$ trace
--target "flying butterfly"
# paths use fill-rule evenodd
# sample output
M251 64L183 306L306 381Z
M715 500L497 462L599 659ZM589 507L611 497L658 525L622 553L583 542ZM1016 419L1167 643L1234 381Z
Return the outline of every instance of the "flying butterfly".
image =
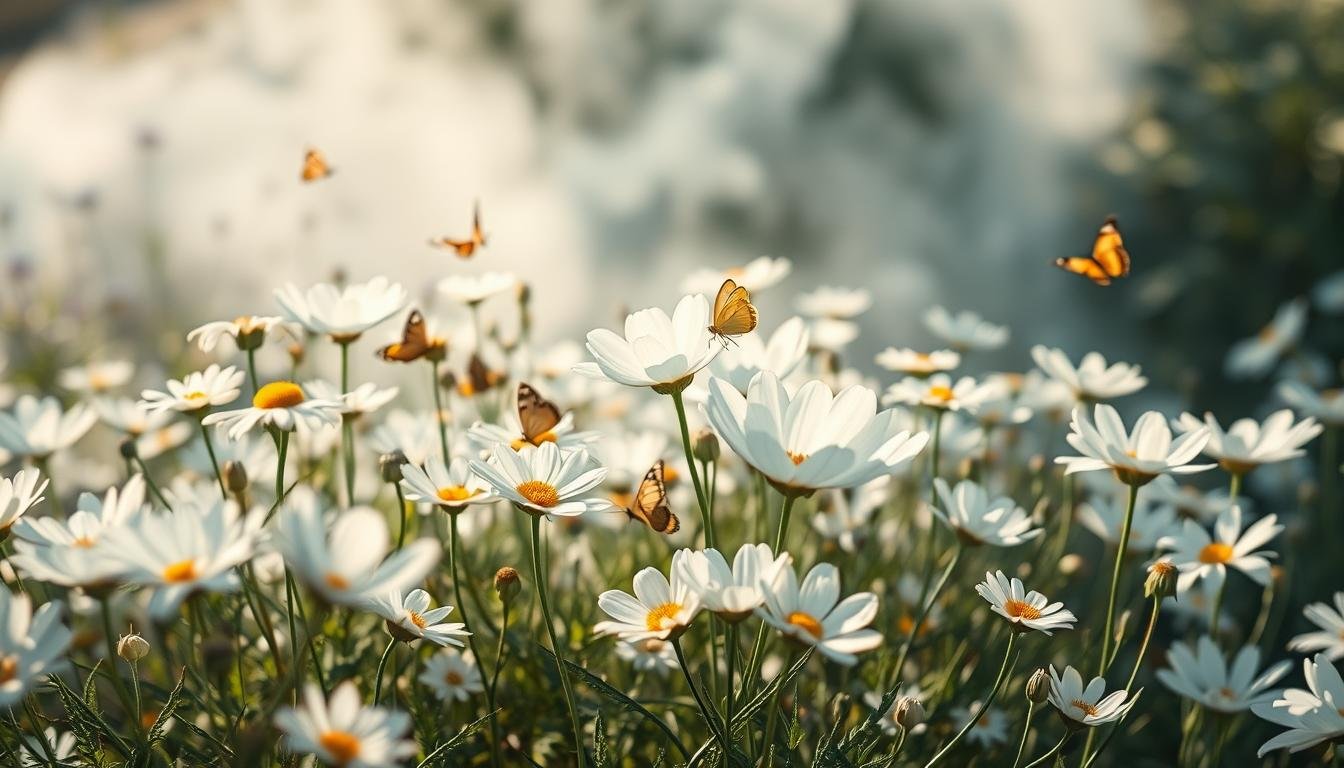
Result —
M536 446L544 442L555 441L554 429L561 421L561 410L552 402L544 398L527 383L520 382L517 391L517 414L523 437L514 442L515 450L527 444Z
M472 232L468 239L458 240L447 237L434 238L429 240L429 244L434 247L452 250L459 258L468 259L475 255L476 251L487 244L486 236L482 229L480 216L479 203L474 205L473 212Z
M679 518L671 512L667 502L664 461L660 459L648 470L639 485L629 506L625 507L624 511L631 520L639 520L656 532L670 535L678 531L680 527Z
M757 309L751 302L750 294L746 288L737 284L733 279L727 278L722 284L716 296L713 307L712 322L708 330L725 342L729 337L748 333L756 328L758 321Z
M375 354L383 360L391 362L413 362L433 352L443 349L444 343L441 339L430 338L423 315L417 308L410 312L403 329L401 341L389 344L378 349Z
M465 377L461 378L449 373L445 378L445 385L454 388L464 397L472 397L497 386L505 379L505 375L502 371L490 370L478 353L473 353L468 365Z
M1112 280L1127 276L1130 271L1130 257L1124 245L1114 216L1108 217L1097 233L1091 256L1079 256L1055 259L1055 265L1067 271L1085 277L1100 286L1109 286Z
M329 166L324 156L319 150L311 148L305 151L300 177L303 182L308 183L327 178L334 174L335 170Z

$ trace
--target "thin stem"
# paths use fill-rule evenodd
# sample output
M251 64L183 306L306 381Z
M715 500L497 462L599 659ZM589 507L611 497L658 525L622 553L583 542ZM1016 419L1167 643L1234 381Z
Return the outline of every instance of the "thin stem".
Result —
M449 513L449 565L457 608L465 629L468 633L467 640L472 656L480 663L484 662L476 647L475 633L471 631L471 623L467 616L461 588L460 565L460 537L458 529L458 514L454 511ZM493 688L486 690L488 711L494 712L496 708ZM492 740L497 741L498 729L495 718L491 718L491 726ZM497 751L497 747L492 747L492 755Z
M738 649L737 634L737 622L729 622L725 630L726 676L725 734L729 742L728 748L724 750L723 761L724 767L729 764L729 753L732 747L732 725L735 709L735 682L734 678L735 664Z
M764 621L759 624L757 635L742 686L743 693L749 693L756 682L757 677L764 659L764 651L767 640L767 625ZM772 550L776 557L780 554L782 543L785 539L792 508L797 497L791 494L784 496L779 524L776 533ZM764 510L764 503L760 509Z
M381 697L382 681L386 665L393 651L395 644L398 641L394 638L390 639L381 657L378 665L375 679L374 704L376 706L380 703Z
M893 696L900 679L905 661L928 614L937 600L949 579L959 563L962 553L962 548L958 546L953 550L953 555L930 594L925 597L921 605L920 610L903 644L894 669L890 687ZM885 711L885 706L878 711Z
M775 536L772 550L774 555L778 556L781 552L787 537L787 533L790 521L792 508L797 498L796 494L786 494L784 497L781 510L781 515Z
M1044 765L1061 750L1066 743L1073 735L1073 730L1068 730L1064 735L1050 750L1043 755L1027 765L1025 768L1039 768Z
M509 602L505 602L502 611L502 620L491 678L487 691L487 701L491 702L492 711L496 700L498 680L506 659L505 654L505 646L509 617ZM497 768L500 764L498 724L492 716L491 723L491 764Z
M947 745L942 748L924 767L931 768L940 762L975 725L993 703L1004 682L1010 674L1015 658L1013 651L1017 636L1017 632L1009 632L1003 660L998 674L989 694L976 712L972 713L968 721Z
M130 712L132 701L116 668L117 655L109 599L103 599L100 603L106 649L108 656L108 675L112 680L118 696L126 711ZM138 739L140 733L137 704L134 720L134 729Z
M1127 503L1116 554L1109 594L1106 620L1103 629L1104 633L1098 676L1104 676L1111 660L1111 645L1113 640L1115 612L1120 578L1122 573L1125 554L1128 550L1128 546L1139 486L1132 484L1128 486Z
M702 517L706 546L710 548L717 548L712 522L712 518L693 452L682 394L679 390L671 394L677 414L683 445L685 457L692 479L700 512Z
M259 381L256 373L255 348L249 348L246 353L248 375L254 396L260 388Z
M1152 608L1139 651L1130 675L1125 686L1126 693L1131 692L1150 642L1160 612L1162 597L1156 593L1152 598Z
M1028 700L1028 709L1019 744L1013 764L1013 768L1018 768L1022 760L1030 731L1030 728L1036 705L1035 701Z
M294 604L295 596L294 581L286 564L285 570L286 608L289 634L290 658L293 674L293 704L297 707L299 699L299 690L302 677L302 665L299 658L299 653Z
M447 429L443 413L441 389L439 381L439 362L431 359L430 363L431 371L431 387L435 409L435 420L438 432L442 456L445 464L450 460L447 437Z
M585 768L587 763L582 730L578 717L575 701L561 649L557 639L549 603L546 576L541 564L540 515L531 515L531 555L534 579L547 633L556 662L558 676L561 682L575 740L576 758L579 768Z
M204 423L200 423L200 427L203 438L223 500L228 500L228 495L217 458L215 450L209 433L209 429Z
M403 490L399 482L393 483L398 502L399 530L396 549L398 552L403 548L407 527L408 512Z
M285 431L280 431L277 437L278 447L278 457L276 474L275 489L276 506L278 507L284 496L284 481L285 469L289 439L289 433Z
M1220 584L1211 608L1210 621L1210 636L1216 641L1218 636L1219 622L1220 614L1226 591L1227 585L1227 580L1225 577Z
M348 417L342 417L342 448L344 475L347 505L354 505L354 468L353 423ZM342 394L349 392L349 342L340 342L341 358L341 390Z
M25 696L23 700L25 710L34 732L34 736L37 740L51 768L60 768L59 763L41 725L38 715L33 705L31 696Z
M155 499L166 509L171 512L172 508L165 498L156 482L153 479L143 459L136 455L134 459L141 473L145 480L147 487Z
M678 637L674 638L671 642L679 664L686 682L713 735L720 743L725 753L729 750L727 738L719 728L716 714L704 699L693 679Z

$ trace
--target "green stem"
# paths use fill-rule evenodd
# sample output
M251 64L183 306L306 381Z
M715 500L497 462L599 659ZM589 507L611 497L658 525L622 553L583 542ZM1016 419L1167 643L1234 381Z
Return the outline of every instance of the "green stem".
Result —
M1013 768L1018 768L1022 760L1030 731L1030 728L1036 705L1034 701L1029 700L1028 709L1019 744L1013 764Z
M1227 585L1227 579L1225 575L1216 594L1212 605L1210 617L1210 636L1217 641L1221 608L1224 601Z
M260 388L259 381L256 371L255 354L255 347L247 350L246 354L249 379L254 396Z
M275 489L276 506L278 507L284 496L284 481L285 469L289 439L289 433L281 430L276 438L278 445L278 452Z
M678 661L686 682L713 735L720 743L725 753L729 750L727 739L719 727L716 714L711 707L707 704L695 683L678 637L671 640L671 641Z
M453 582L454 595L461 620L466 631L471 632L471 623L467 616L461 588L460 567L460 536L458 530L458 515L455 510L449 512L449 567ZM479 664L483 664L482 657L478 652L474 633L467 634L467 641L473 657ZM488 712L494 712L496 708L493 688L486 690ZM496 718L491 717L492 743L498 741ZM492 757L498 747L492 746Z
M1073 730L1068 730L1064 735L1049 751L1026 766L1025 768L1040 768L1046 764L1048 760L1056 755L1073 735Z
M1017 632L1009 632L1003 660L998 674L989 694L976 712L972 713L968 721L947 745L942 748L924 767L931 768L939 763L976 724L993 703L1004 682L1011 673L1011 669L1015 660L1013 651L1017 635Z
M438 361L430 361L432 378L431 387L435 409L435 421L437 426L443 461L447 464L450 458L447 437L447 429L443 412L441 390L438 371L439 367ZM496 720L492 717L492 723Z
M744 678L742 689L743 693L749 693L755 684L763 661L764 651L767 640L767 626L766 622L761 622L758 628L758 632L748 664L747 672ZM782 543L786 537L791 511L797 496L791 494L784 496L779 524L775 536L772 551L776 557L780 554Z
M109 599L102 599L100 603L106 649L108 656L108 675L112 680L118 696L126 711L131 712L132 700L116 667L116 662L119 657L116 651L116 643L111 614ZM140 734L138 715L138 704L135 710L136 714L129 719L133 719L133 727L138 739Z
M1113 641L1115 613L1118 591L1125 555L1128 550L1128 546L1139 486L1131 484L1128 488L1126 507L1116 554L1109 594L1108 603L1098 675L1105 676L1111 657L1111 646Z
M701 483L700 474L697 468L690 437L683 399L681 391L676 391L671 394L677 414L685 457L692 479L700 512L702 517L706 546L710 548L717 548L712 519L704 489Z
M217 458L215 450L209 433L209 429L204 423L200 423L200 427L203 438L223 500L228 500L228 495Z
M403 547L406 534L408 513L407 507L402 488L399 482L392 483L395 490L398 502L399 532L396 546L396 550L400 551Z
M354 467L355 463L353 439L353 423L348 417L342 416L342 444L343 464L347 506L354 506ZM341 391L343 395L349 392L349 350L350 342L340 342L341 358Z
M397 640L394 638L390 639L380 659L377 669L375 680L375 687L373 700L375 707L379 705L381 698L382 681L386 665L391 655Z
M1125 686L1126 693L1131 692L1149 645L1160 612L1162 597L1156 593L1152 598L1152 608L1139 651L1130 675Z
M153 479L143 459L136 455L134 460L145 480L146 485L154 498L166 509L171 512L172 508L165 498L156 482Z
M931 593L926 596L921 604L919 612L903 644L893 671L890 688L893 697L900 680L904 663L917 637L919 631L946 584L959 563L962 553L962 548L958 545L953 551L953 556L940 576ZM885 711L886 705L879 710Z
M735 682L734 678L735 664L738 649L737 634L737 622L728 622L725 633L726 673L726 700L725 711L726 735L729 741L729 746L724 752L722 764L726 767L729 763L729 753L732 748L732 725L735 709Z
M582 728L578 717L574 696L560 645L557 639L550 608L545 574L541 564L540 515L531 515L531 554L533 573L546 630L556 662L557 673L561 682L575 740L576 758L579 768L584 768L587 764Z
M37 740L51 768L60 768L60 765L54 753L52 745L48 741L32 702L32 696L24 696L23 700L25 710L34 732L34 736Z
M509 603L505 601L502 611L502 621L496 651L493 670L487 692L487 701L491 703L492 712L496 700L498 679L505 663L505 646L509 615ZM497 718L491 717L491 764L497 768L500 764L499 741Z

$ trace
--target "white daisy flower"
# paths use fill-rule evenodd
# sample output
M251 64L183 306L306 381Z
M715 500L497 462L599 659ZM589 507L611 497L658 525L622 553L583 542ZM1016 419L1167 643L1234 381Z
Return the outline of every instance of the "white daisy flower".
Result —
M176 614L182 602L198 592L234 592L240 587L234 567L251 560L260 537L261 511L243 515L234 502L217 500L209 505L178 504L172 512L138 514L122 524L104 531L99 542L101 551L123 565L125 581L155 589L148 606L155 620L167 620Z
M1216 712L1231 713L1243 711L1257 704L1270 703L1280 692L1266 690L1288 672L1291 663L1286 660L1276 663L1258 676L1260 652L1256 646L1247 646L1240 649L1230 664L1212 638L1206 635L1200 637L1194 649L1180 641L1174 642L1167 654L1169 668L1157 670L1156 676L1167 688Z
M1302 447L1322 432L1323 427L1310 417L1295 423L1293 412L1287 408L1271 414L1262 424L1252 419L1241 419L1233 422L1225 432L1212 413L1206 413L1202 421L1190 413L1183 413L1175 425L1179 431L1188 432L1207 429L1210 438L1202 451L1205 455L1217 460L1222 467L1230 473L1243 474L1261 465L1281 462L1305 455Z
M990 429L1026 423L1032 417L1032 409L1023 403L1020 388L1023 381L1021 376L1000 373L990 375L984 378L974 397L975 402L971 411L977 421L983 426Z
M289 320L299 323L310 332L327 336L339 343L348 343L401 310L407 302L408 294L400 284L393 283L380 275L366 283L350 285L340 288L328 283L319 283L302 292L291 283L275 291L275 297Z
M799 294L794 304L799 312L808 317L847 320L862 314L870 308L872 301L871 293L865 289L854 289L826 286L820 286L811 291Z
M869 627L878 612L878 597L870 592L861 592L840 600L840 573L832 564L820 563L811 568L800 586L792 566L779 567L773 581L762 583L765 605L756 609L757 615L788 638L815 647L824 657L850 667L858 662L856 654L874 649L882 643L882 635Z
M300 339L302 331L296 325L286 322L279 316L262 316L244 315L228 321L216 321L208 322L190 331L186 337L188 343L195 342L202 352L209 353L218 345L219 341L226 337L233 339L239 350L247 351L258 349L272 330L283 331L296 340Z
M778 284L791 272L792 264L786 259L761 256L740 267L735 267L724 270L705 268L695 270L684 279L681 289L687 293L712 293L718 290L724 280L730 278L753 294Z
M1307 605L1303 610L1303 615L1320 629L1292 637L1287 646L1290 651L1305 653L1321 652L1332 662L1344 657L1344 592L1336 592L1333 597L1333 608L1325 603L1319 602Z
M1081 407L1074 409L1068 443L1083 455L1056 457L1055 462L1066 465L1066 474L1109 469L1125 484L1141 486L1164 474L1186 474L1210 470L1215 465L1194 465L1189 463L1202 451L1209 438L1208 428L1193 430L1182 435L1173 442L1171 432L1163 416L1155 411L1148 411L1139 418L1132 433L1128 431L1114 408L1104 404L1097 404L1094 410L1096 427Z
M141 435L135 439L135 447L136 453L142 460L149 460L180 447L198 434L198 429L187 423L181 421L177 421L159 429Z
M934 478L935 488L940 503L932 507L933 514L954 532L962 543L968 546L988 545L1002 547L1014 546L1043 535L1044 529L1035 526L1029 515L1009 497L991 498L985 489L974 481L962 480L954 488L941 478Z
M262 386L254 395L251 407L218 412L206 416L201 422L206 426L219 424L221 429L226 429L231 440L236 440L256 427L271 427L287 432L298 430L315 430L324 425L336 425L340 423L342 405L338 401L315 399L308 399L300 385L287 381L274 381Z
M682 550L674 558L674 577L679 577L697 596L705 609L719 615L726 621L735 623L750 615L765 602L761 584L773 581L778 569L789 565L791 558L786 552L775 556L768 544L742 544L735 556L731 569L721 553L712 548L701 551Z
M1000 348L1007 342L1009 335L1008 326L998 325L986 321L973 311L963 311L953 314L941 306L933 306L924 316L925 327L937 338L959 351L988 350Z
M1020 404L1035 413L1040 414L1055 423L1068 418L1077 402L1073 389L1066 384L1045 374L1039 370L1034 369L1024 374L1020 394Z
M341 768L395 768L420 750L415 741L405 738L412 726L408 713L362 706L360 692L354 682L345 681L332 692L330 702L324 701L320 687L315 682L305 686L302 706L297 708L283 707L275 716L275 726L286 734L286 749L297 754L313 754L323 763Z
M67 546L88 549L94 546L105 529L119 526L150 508L145 504L146 485L143 475L135 474L121 488L113 487L108 489L102 498L86 492L79 497L76 512L64 520L53 517L25 518L12 528L14 535L23 541L44 546ZM0 499L4 496L6 480L0 480Z
M715 340L708 328L712 321L710 304L703 294L682 297L670 319L661 308L643 309L626 317L623 337L607 329L594 329L587 334L587 348L596 362L581 363L573 368L575 372L593 379L606 380L633 387L650 387L659 392L679 391L689 384L695 373L705 367L726 347Z
M1073 394L1076 400L1090 402L1107 400L1135 393L1146 387L1147 379L1141 375L1141 367L1121 362L1108 365L1104 357L1096 352L1088 352L1076 368L1069 357L1060 349L1036 345L1031 350L1032 357L1041 371L1053 379L1065 385Z
M468 431L468 439L482 450L488 450L497 444L508 444L515 450L537 446L545 442L552 442L564 450L582 449L600 440L603 435L594 431L575 431L573 411L566 411L555 426L539 435L534 436L529 440L522 430L516 407L507 409L501 418L502 425L477 420Z
M981 385L972 377L963 377L954 382L947 374L934 374L927 377L907 377L891 385L884 394L883 403L889 405L921 406L941 411L956 411L975 408L983 391Z
M379 454L401 452L411 464L424 465L431 456L442 457L437 423L433 412L417 414L402 410L392 410L386 414L382 422L368 433L367 444Z
M316 379L304 383L302 387L309 397L315 400L324 400L338 403L341 414L350 417L359 417L375 412L394 399L400 390L396 387L380 388L374 383L365 383L346 393L341 393L338 387L324 380Z
M1267 703L1252 704L1252 711L1256 716L1289 729L1265 742L1258 750L1257 756L1262 757L1272 751L1285 748L1294 753L1307 749L1323 742L1344 737L1344 715L1340 705L1344 700L1344 681L1327 656L1323 653L1304 661L1303 666L1308 689L1289 688L1282 692L1281 697Z
M533 514L566 517L609 510L613 506L608 499L588 495L601 485L607 470L599 465L583 450L563 451L553 443L544 443L540 446L515 452L509 445L498 444L493 448L491 462L473 460L470 465L472 472L491 486L498 496Z
M615 646L616 653L619 658L629 664L638 672L653 672L661 677L665 677L671 672L678 669L679 665L674 648L669 641L653 638L634 641L618 641Z
M1007 620L1016 632L1036 630L1048 636L1058 629L1072 629L1077 618L1059 602L1050 603L1046 597L1035 591L1026 591L1022 581L1016 578L1009 579L1001 570L993 573L986 572L985 580L975 586L977 593L989 603L993 611Z
M955 369L960 365L961 357L959 353L945 349L926 353L907 348L888 347L876 356L875 361L881 367L887 370L918 378L924 378L937 373L946 373Z
M480 672L470 652L461 652L448 648L434 654L426 661L418 679L440 700L446 702L464 702L469 700L472 695L482 693L485 689Z
M50 674L58 672L69 664L64 658L72 639L72 632L60 621L63 604L59 601L46 602L34 614L30 598L25 594L12 595L7 587L0 587L0 679L0 707L9 708L17 706L34 687L45 682Z
M59 733L52 726L44 729L43 738L60 768L79 765L76 735L72 732ZM47 757L47 751L34 735L24 734L24 742L19 751L19 768L49 768L50 764Z
M1277 524L1277 517L1271 514L1255 522L1243 532L1241 507L1234 505L1222 514L1215 523L1212 537L1203 527L1191 520L1186 520L1180 532L1164 538L1158 545L1171 551L1169 555L1170 561L1179 568L1178 589L1183 593L1199 579L1208 578L1214 586L1221 585L1229 567L1240 571L1262 586L1268 584L1271 574L1268 558L1275 557L1275 552L1257 550L1284 530L1284 526Z
M1007 743L1009 739L1010 720L1001 710L992 707L981 713L982 705L981 700L975 700L967 707L955 707L949 712L959 731L967 724L973 716L977 718L976 724L966 735L967 742L986 748Z
M441 457L433 456L427 460L423 468L413 464L403 464L401 468L403 478L401 484L407 500L420 502L452 512L458 512L468 505L493 503L498 499L487 484L473 473L466 459L456 459L446 468Z
M1328 313L1337 313L1344 312L1344 271L1339 271L1325 277L1320 280L1312 291L1312 299L1320 311Z
M857 486L889 473L918 454L927 442L928 434L899 430L900 416L895 410L877 411L877 395L863 386L852 386L833 396L826 384L816 380L806 383L792 398L774 374L766 370L752 379L745 397L728 382L711 378L709 398L705 410L709 423L734 452L784 493L806 493L817 489Z
M1051 664L1049 669L1051 678L1048 700L1059 712L1069 726L1074 728L1099 726L1117 720L1125 715L1135 702L1124 690L1117 690L1104 697L1106 683L1102 677L1095 677L1084 687L1080 673L1071 666L1066 666L1061 676Z
M598 635L615 635L625 641L637 641L647 639L672 640L683 634L702 608L699 595L684 575L685 567L681 562L690 554L690 550L680 550L673 555L670 580L655 567L647 567L639 571L633 579L634 596L619 590L607 590L598 596L598 605L612 620L599 622L592 630Z
M151 411L146 403L128 398L101 397L93 400L91 404L99 419L105 424L117 431L132 437L136 437L157 431L167 426L175 416L173 410L159 410Z
M1177 525L1176 510L1170 505L1152 503L1148 495L1140 492L1134 507L1127 549L1128 554L1141 554L1152 552L1163 538L1176 532ZM1113 493L1098 495L1078 506L1077 515L1080 523L1108 545L1118 546L1124 521L1127 500Z
M1158 505L1167 505L1174 508L1179 517L1190 518L1209 524L1221 514L1239 501L1228 496L1225 489L1206 492L1191 485L1182 485L1171 476L1163 475L1141 489L1139 502L1147 502Z
M22 395L15 403L11 412L0 412L0 448L18 457L40 461L76 443L96 423L97 415L80 403L65 411L55 397L36 398L30 395Z
M1309 305L1305 298L1297 298L1279 307L1272 321L1254 336L1238 341L1229 349L1224 365L1227 376L1235 378L1258 378L1267 374L1284 354L1296 345L1305 329Z
M408 643L418 639L425 639L437 645L464 647L463 639L470 635L462 622L442 622L455 608L446 605L430 610L431 597L424 589L416 589L403 596L402 590L393 588L383 595L370 601L370 610L385 620L389 633L398 640Z
M411 589L422 581L438 562L442 545L435 539L416 539L388 557L390 539L384 514L367 507L355 507L337 514L329 530L314 493L298 492L289 495L279 515L272 537L273 544L298 578L328 603L359 608L393 590Z
M1344 425L1344 389L1332 389L1318 392L1304 383L1296 381L1284 381L1279 384L1277 391L1284 402L1305 416L1316 418L1328 425L1337 426Z
M870 524L874 514L886 503L890 496L891 475L877 478L854 489L829 489L821 498L817 513L812 516L812 526L825 540L836 542L842 551L852 554L859 551L868 537Z
M0 478L0 540L7 538L11 530L20 520L28 510L43 500L42 492L46 489L49 480L41 477L41 473L36 469L25 469L20 471L11 478Z
M710 372L716 377L726 380L741 392L745 392L752 378L761 371L770 371L782 379L787 378L800 367L806 358L809 338L808 329L801 318L795 317L784 322L765 342L761 329L734 338L736 345L725 350L710 363Z
M839 354L860 335L860 328L857 323L847 320L821 317L811 319L808 323L809 349L813 351L820 351Z
M124 385L130 381L134 373L134 365L127 361L106 361L102 362L91 362L84 365L64 369L58 375L58 384L65 390L79 393L100 394Z
M175 411L190 414L199 414L212 407L231 403L238 397L245 373L233 366L222 368L214 363L203 371L194 372L179 380L169 380L166 384L167 392L146 389L141 392L141 404L151 413Z
M497 272L488 272L478 275L454 274L441 280L437 286L437 290L449 299L468 305L479 304L492 296L514 290L518 284L518 278L511 273Z

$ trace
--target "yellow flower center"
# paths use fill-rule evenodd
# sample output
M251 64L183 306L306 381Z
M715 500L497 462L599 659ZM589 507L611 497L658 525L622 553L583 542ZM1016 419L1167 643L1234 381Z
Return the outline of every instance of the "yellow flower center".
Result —
M327 731L320 736L318 740L319 744L331 757L339 765L344 765L354 760L360 754L360 741L355 735L342 731Z
M0 660L0 685L11 681L17 676L18 668L18 659L13 656L7 656Z
M554 432L547 431L530 440L523 438L514 439L511 444L512 449L517 451L528 445L539 446L544 443L549 442L553 443L557 441L557 437Z
M198 578L198 572L193 559L188 559L171 564L164 568L161 575L163 579L166 583L175 584L185 583L193 581Z
M427 625L427 621L421 614L414 611L408 611L408 617L413 624L420 629L424 629Z
M324 575L324 581L327 586L336 590L345 590L349 588L350 584L348 580L337 572L329 572Z
M209 396L204 392L199 390L195 390L182 396L184 400L190 403L195 403L207 400Z
M457 670L450 670L443 676L446 683L451 686L461 686L464 682L463 676Z
M1039 619L1042 615L1040 610L1025 602L1011 599L1004 603L1004 610L1011 617L1029 620Z
M786 619L788 624L798 627L802 629L816 639L821 639L823 635L823 629L821 623L813 616L805 612L796 611L789 614Z
M303 391L299 385L288 381L275 381L262 386L253 397L253 406L260 409L274 409L294 407L304 402L305 398Z
M1233 548L1229 545L1219 542L1215 542L1207 545L1201 549L1198 558L1201 563L1210 564L1221 564L1229 562L1233 556Z
M788 457L795 466L804 462L808 457L808 455L804 453L787 452Z
M437 495L440 500L449 502L462 501L470 498L477 493L461 485L444 487L437 489Z
M1098 710L1097 710L1096 706L1082 700L1075 699L1070 702L1071 706L1079 710L1086 716L1095 716Z
M71 545L78 548L84 548L86 549L94 547L96 543L93 538L87 536L83 536L77 538L71 542Z
M517 486L516 491L530 503L543 508L550 508L559 503L559 497L557 489L553 486L545 482L537 480L529 480Z
M674 623L676 615L681 611L682 607L679 603L667 602L659 605L650 610L646 616L646 626L649 631L659 631L666 628L668 624Z
M952 400L954 396L952 388L942 385L934 385L929 388L927 395L931 400L946 403Z

